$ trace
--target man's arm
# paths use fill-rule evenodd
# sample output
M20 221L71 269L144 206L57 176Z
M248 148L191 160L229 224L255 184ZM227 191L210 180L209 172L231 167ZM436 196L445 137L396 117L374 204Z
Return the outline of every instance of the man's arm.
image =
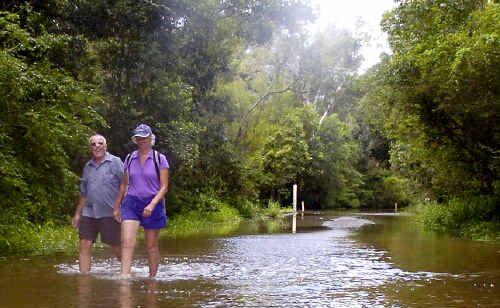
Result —
M83 173L80 184L80 196L72 221L72 226L76 228L79 228L80 223L83 211L83 209L87 202L87 183L88 181L87 176L88 178L87 169L87 164L84 168Z
M121 222L121 205L128 186L128 172L125 172L121 182L120 189L116 201L115 199L113 215L116 221Z
M82 196L81 195L76 209L72 221L72 226L75 228L79 228L80 223L82 215L83 209L86 203L86 198Z

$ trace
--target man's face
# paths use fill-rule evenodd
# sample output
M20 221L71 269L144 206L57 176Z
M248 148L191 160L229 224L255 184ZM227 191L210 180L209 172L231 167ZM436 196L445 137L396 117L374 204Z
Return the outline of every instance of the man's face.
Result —
M105 156L107 149L107 145L105 139L101 136L95 136L91 138L90 143L90 151L93 158L93 159L97 160L101 160Z

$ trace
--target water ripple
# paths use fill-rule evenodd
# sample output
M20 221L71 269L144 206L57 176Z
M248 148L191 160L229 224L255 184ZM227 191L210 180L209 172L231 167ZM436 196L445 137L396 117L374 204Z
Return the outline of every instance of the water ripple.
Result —
M220 287L208 290L206 296L198 300L197 305L204 307L226 306L241 307L283 306L290 307L384 307L386 300L382 286L399 282L430 281L451 275L444 273L418 272L408 272L395 267L390 261L387 252L361 246L347 236L351 231L340 229L309 233L242 236L230 238L213 239L215 250L208 255L202 256L188 256L170 255L163 258L156 280L160 282L193 281L199 280L216 282ZM107 279L118 279L119 263L110 259L94 261L92 273L97 277ZM147 260L143 258L134 263L132 270L137 280L148 276ZM76 265L60 264L58 268L59 273L72 274L79 272ZM420 287L416 282L415 287Z

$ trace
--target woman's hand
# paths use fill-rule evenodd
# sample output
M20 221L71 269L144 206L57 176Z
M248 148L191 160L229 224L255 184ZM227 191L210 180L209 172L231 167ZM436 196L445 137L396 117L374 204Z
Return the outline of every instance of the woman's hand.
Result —
M147 217L146 218L150 217L154 209L154 206L150 203L149 205L144 208L143 213L143 217Z

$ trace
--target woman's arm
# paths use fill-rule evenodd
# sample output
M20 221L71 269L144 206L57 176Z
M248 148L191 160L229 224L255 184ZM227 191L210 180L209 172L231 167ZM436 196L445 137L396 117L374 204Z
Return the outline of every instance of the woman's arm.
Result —
M144 209L143 214L144 217L149 217L158 203L163 199L168 191L168 178L169 176L168 169L160 169L160 182L161 186L160 189L156 195L151 201Z

